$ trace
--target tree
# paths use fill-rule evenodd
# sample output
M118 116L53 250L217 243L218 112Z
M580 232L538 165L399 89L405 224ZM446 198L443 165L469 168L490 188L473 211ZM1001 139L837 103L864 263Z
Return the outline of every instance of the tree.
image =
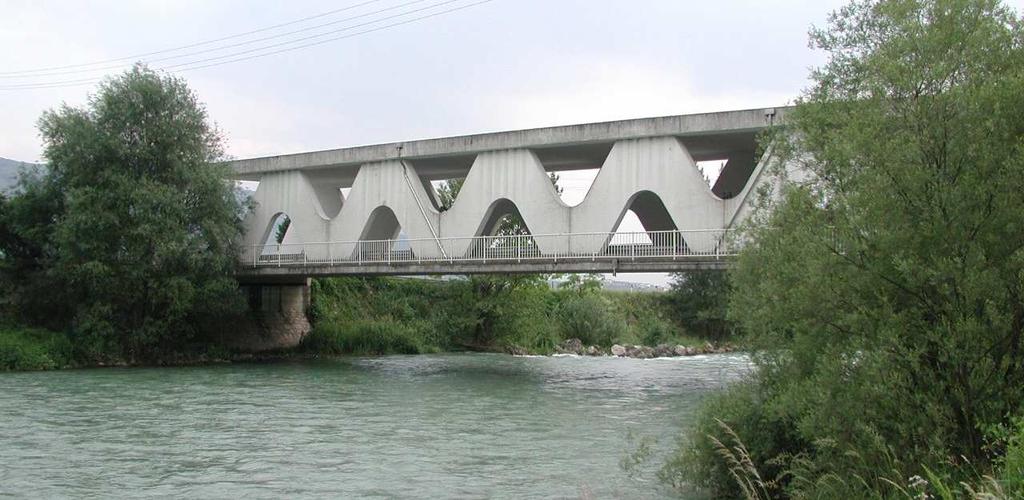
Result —
M604 279L602 275L594 273L574 273L566 275L565 281L561 283L560 288L570 290L580 296L586 295L599 290L603 287Z
M730 290L727 276L725 271L704 270L673 274L671 284L671 290L665 297L678 321L687 328L705 338L715 341L722 341L730 332L733 326L727 319L727 308Z
M279 244L283 243L286 234L290 226L291 222L290 218L287 216L283 216L278 225L275 231L275 241Z
M465 179L450 179L441 183L438 188L438 195L441 211L446 211L454 205L455 200L465 181Z
M887 0L854 2L831 15L827 29L812 31L812 43L830 55L827 64L813 72L814 84L787 119L790 131L777 139L775 153L807 169L810 179L786 186L771 215L754 220L734 274L730 311L757 350L758 375L754 382L709 406L695 432L690 478L723 491L731 488L727 468L706 435L732 442L712 420L720 417L745 442L763 478L783 474L778 495L855 497L906 495L907 477L936 475L956 485L988 469L1005 445L991 430L1005 427L1024 404L1024 126L1024 33L1019 16L993 0Z
M222 315L238 310L242 303L233 276L237 251L235 244L241 231L240 204L233 191L223 159L222 137L209 122L204 108L183 80L137 65L127 72L102 83L83 109L64 106L44 113L39 123L47 165L41 177L21 179L21 193L10 200L3 223L7 233L2 241L5 277L16 285L13 294L37 316L48 313L74 332L76 343L88 357L119 356L133 360L180 348Z

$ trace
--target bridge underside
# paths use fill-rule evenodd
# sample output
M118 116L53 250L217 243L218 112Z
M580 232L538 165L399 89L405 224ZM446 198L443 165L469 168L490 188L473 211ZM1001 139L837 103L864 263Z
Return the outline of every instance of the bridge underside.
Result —
M732 257L705 257L701 258L663 259L637 261L629 260L560 261L556 259L542 259L525 262L503 261L481 262L417 262L388 264L310 265L288 265L251 268L242 268L237 273L238 279L243 282L276 283L293 283L296 276L321 277L365 275L450 275L473 274L539 274L594 273L676 272L703 270L718 270L728 268Z

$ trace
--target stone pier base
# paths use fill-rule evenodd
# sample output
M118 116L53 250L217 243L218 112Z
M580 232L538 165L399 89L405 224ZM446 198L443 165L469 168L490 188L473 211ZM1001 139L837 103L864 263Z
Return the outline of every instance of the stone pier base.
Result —
M246 352L259 352L290 348L298 345L311 328L306 312L310 304L310 279L305 278L298 280L264 283L250 282L240 282L240 289L248 299L249 310L246 316L242 318L226 332L223 341L225 346L234 350Z

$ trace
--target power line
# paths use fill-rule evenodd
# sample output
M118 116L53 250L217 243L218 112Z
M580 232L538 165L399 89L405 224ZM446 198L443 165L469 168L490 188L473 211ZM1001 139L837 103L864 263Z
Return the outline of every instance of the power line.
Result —
M291 51L358 36L431 18L445 14L462 10L490 2L494 0L481 0L476 2L448 9L422 16L386 25L342 36L301 45L268 52L263 54L259 54L201 66L186 68L178 71L188 71L253 59L257 58Z
M0 72L0 75L9 75L84 67L142 58L201 46L241 37L303 22L354 9L374 3L378 3L383 0L368 0L360 3L314 15L295 20L214 39L194 43L177 47L122 57L79 64L47 67L23 70Z
M201 69L254 59L324 44L340 40L351 38L399 26L416 22L491 2L492 0L482 0L475 2L404 20L345 35L303 44L292 47L286 47L268 52L194 66L194 64L241 55L279 46L295 43L304 39L280 43L205 60L196 61L163 67L156 69L165 70L174 67L182 67L172 72L181 72ZM0 86L0 90L25 90L80 86L103 81L103 77L95 77L86 79L52 82L43 82ZM432 8L459 0L449 0L429 7ZM383 18L375 21L364 23L362 25L374 24L387 18ZM344 30L336 30L327 34L339 32ZM394 15L389 18L399 17L399 15ZM411 11L400 15L408 15ZM416 10L421 11L427 8L422 8ZM317 37L304 37L308 39Z
M236 43L228 45L204 49L187 53L145 60L144 62L151 63L172 60L249 45L261 42L289 36L310 31L344 22L371 16L423 2L428 0L413 0L405 3L366 13L279 34ZM25 78L34 78L96 72L122 68L127 64L122 63L113 65L81 69L75 69L27 75L8 75L0 74L0 79ZM380 18L379 21L420 11L425 9L412 10L398 15ZM352 28L346 28L341 30L329 31L313 37L324 36ZM450 2L442 2L434 6L443 5ZM157 52L172 52L172 50ZM301 38L296 41L306 40ZM120 57L119 61L125 59Z
M373 20L339 29L286 41L224 55L182 63L165 66L163 69L170 69L223 59L288 45L309 40L374 24L387 20L396 18L450 4L461 0L445 0L434 4L393 15L383 17ZM417 0L418 1L409 3L416 3L424 0Z

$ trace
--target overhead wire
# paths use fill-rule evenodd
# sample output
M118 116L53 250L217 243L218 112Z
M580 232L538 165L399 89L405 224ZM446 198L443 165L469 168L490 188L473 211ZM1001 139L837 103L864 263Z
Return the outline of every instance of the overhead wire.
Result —
M428 0L412 0L405 3L366 13L279 34L245 41L232 44L204 49L187 53L144 60L148 63L153 63L188 57L235 48L294 35L341 23L358 19L409 6L427 1ZM0 74L0 79L25 78L35 78L49 76L57 76L71 74L96 72L122 68L128 65L121 63L113 65L82 69L77 69L29 75L6 75ZM430 7L422 9L416 9L393 16L384 17L372 22L376 22L430 8ZM345 28L340 30L330 31L312 37L324 36L352 28ZM452 2L442 2L436 6ZM295 40L300 41L310 37Z
M176 47L117 58L97 61L86 63L21 70L0 72L0 75L10 75L26 73L35 73L39 72L97 65L120 61L131 60L187 49L219 42L267 31L311 20L354 9L367 5L380 2L384 0L368 0L356 4L283 23L273 25L227 36Z
M320 34L264 46L206 59L164 66L157 69L176 73L201 69L254 59L310 47L359 36L416 22L491 2L492 0L481 0L416 17L344 35L288 47L283 46L378 23L385 20L406 16L412 13L424 11L455 2L460 0L447 0L430 6L416 9L402 13L388 16L356 25ZM20 90L43 89L78 86L100 82L105 77L93 77L84 79L49 82L36 82L20 84L0 85L0 90ZM276 48L283 47L278 49L256 54L251 53ZM245 54L253 54L242 57Z

